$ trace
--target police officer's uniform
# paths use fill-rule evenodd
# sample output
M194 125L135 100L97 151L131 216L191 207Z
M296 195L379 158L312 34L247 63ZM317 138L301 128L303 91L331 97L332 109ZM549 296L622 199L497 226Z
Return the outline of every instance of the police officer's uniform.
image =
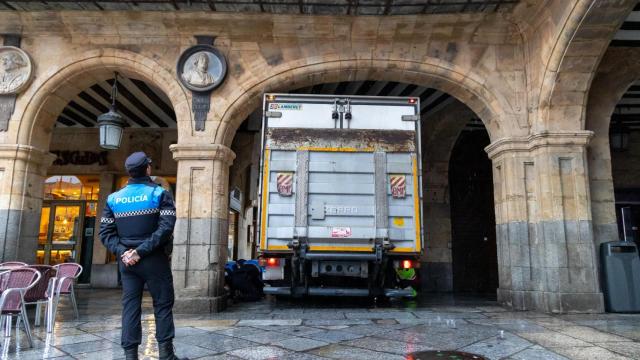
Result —
M121 276L123 292L122 299L122 329L121 344L128 359L137 359L137 346L141 343L141 301L145 282L153 299L154 312L156 324L156 338L159 344L161 359L177 359L173 353L172 340L174 336L174 326L172 312L174 301L174 292L170 264L166 249L171 246L172 235L176 219L175 205L171 194L153 181L146 174L146 168L151 161L143 152L136 152L127 158L125 166L131 176L126 187L109 195L101 218L100 237L106 248L118 257L119 269ZM127 267L121 260L121 255L130 249L135 249L141 259L136 264Z

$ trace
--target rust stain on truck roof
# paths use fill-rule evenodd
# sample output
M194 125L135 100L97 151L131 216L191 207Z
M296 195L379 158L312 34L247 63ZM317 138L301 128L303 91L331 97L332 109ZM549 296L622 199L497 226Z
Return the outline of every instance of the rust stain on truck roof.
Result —
M319 151L331 149L338 151L358 151L415 152L415 132L402 130L379 130L357 129L316 129L268 128L266 148L286 150L318 149Z

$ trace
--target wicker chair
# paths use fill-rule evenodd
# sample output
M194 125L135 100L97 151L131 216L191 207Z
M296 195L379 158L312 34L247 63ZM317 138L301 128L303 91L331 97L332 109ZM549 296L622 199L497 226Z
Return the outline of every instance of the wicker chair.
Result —
M5 337L10 337L12 329L12 317L18 317L18 322L16 326L18 326L21 319L29 342L30 347L33 347L33 341L24 301L24 296L27 291L37 284L42 275L35 269L23 268L11 270L2 276L5 284L5 286L0 297L0 313L1 317L0 324L5 327Z
M30 265L26 267L39 271L42 276L36 285L27 291L24 296L25 304L29 305L34 304L36 305L35 321L34 325L39 327L42 316L42 306L47 306L48 300L47 292L52 284L51 279L55 277L56 271L52 266L46 265Z
M82 266L76 263L64 263L53 266L56 271L56 275L52 279L52 285L47 292L48 300L49 302L47 308L47 332L52 333L60 297L62 295L67 295L70 297L76 320L79 316L74 288L74 281L79 277L83 270Z

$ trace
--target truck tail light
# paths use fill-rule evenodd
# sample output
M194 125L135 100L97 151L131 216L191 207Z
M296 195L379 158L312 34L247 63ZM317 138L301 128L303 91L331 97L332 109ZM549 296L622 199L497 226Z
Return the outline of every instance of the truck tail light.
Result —
M280 265L280 259L278 258L270 257L268 258L261 258L260 261L260 266L265 267L276 267Z
M403 260L401 263L402 270L403 269L409 269L413 268L413 264L411 260Z
M266 257L261 259L262 273L262 279L267 281L278 280L284 280L284 267L286 260L285 258L270 257Z

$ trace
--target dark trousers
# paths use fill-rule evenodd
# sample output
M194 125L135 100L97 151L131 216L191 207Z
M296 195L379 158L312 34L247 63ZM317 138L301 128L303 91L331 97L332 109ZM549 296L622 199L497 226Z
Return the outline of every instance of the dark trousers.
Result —
M137 346L141 343L142 332L141 325L141 304L145 282L153 300L156 329L156 340L160 343L173 339L175 334L172 311L174 300L173 280L168 257L163 251L157 251L143 258L135 265L127 267L119 260L119 266L123 290L122 301L123 308L122 315L122 325L121 346L126 349Z

